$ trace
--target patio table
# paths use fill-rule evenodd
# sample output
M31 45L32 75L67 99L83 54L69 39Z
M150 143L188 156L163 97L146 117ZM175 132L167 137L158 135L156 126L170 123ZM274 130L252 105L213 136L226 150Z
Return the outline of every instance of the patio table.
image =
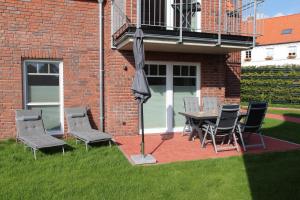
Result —
M206 112L202 111L200 112L179 112L179 114L191 119L191 123L192 131L189 137L189 140L192 140L193 137L197 132L201 142L203 139L203 134L202 136L201 126L205 119L206 120L213 120L217 119L218 115L218 112ZM243 117L247 116L247 113L243 112L240 112L239 115L239 120Z

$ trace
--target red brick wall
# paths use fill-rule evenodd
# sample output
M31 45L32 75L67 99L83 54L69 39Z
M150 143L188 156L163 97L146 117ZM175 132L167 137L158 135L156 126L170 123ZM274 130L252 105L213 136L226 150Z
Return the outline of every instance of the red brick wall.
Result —
M98 5L97 1L55 0L0 0L0 138L14 137L15 133L14 110L22 108L22 60L27 58L34 59L59 59L63 61L64 73L64 107L87 105L91 107L92 116L97 126L99 123L99 49L98 40L99 36L98 25Z
M134 74L134 63L132 51L120 51L111 48L111 35L110 28L111 20L110 16L111 6L110 2L105 4L104 13L104 19L105 29L104 33L105 69L105 121L105 129L106 131L115 135L130 135L138 133L138 106L132 95L131 88L132 81ZM232 58L227 55L189 54L176 53L154 52L146 52L146 60L159 61L190 62L201 63L201 96L217 96L222 102L239 102L239 87L240 63L237 63L237 57L239 57L239 53L235 54L235 59L233 63ZM230 74L231 70L235 70L235 74ZM234 85L229 84L234 81Z
M98 9L98 4L94 1L34 0L30 1L0 0L0 122L0 138L7 138L15 135L14 110L22 108L22 60L27 58L34 59L59 59L63 61L64 67L64 107L87 105L91 107L92 116L97 127L99 123L99 54ZM110 133L121 135L138 134L138 108L130 89L135 70L132 52L120 51L111 48L111 34L110 1L106 1L104 16L104 80L105 130ZM151 52L146 52L146 60L152 60L190 62L196 62L201 64L201 96L218 96L222 101L239 102L239 80L240 72L239 53L229 58L225 55L183 54Z

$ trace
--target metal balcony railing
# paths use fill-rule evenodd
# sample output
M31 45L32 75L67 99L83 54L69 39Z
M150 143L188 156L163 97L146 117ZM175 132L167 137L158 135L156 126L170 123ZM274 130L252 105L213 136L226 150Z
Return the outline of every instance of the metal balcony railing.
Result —
M190 32L201 32L218 34L218 42L221 43L222 35L226 34L231 35L252 36L255 44L255 39L261 32L262 26L257 19L258 11L264 1L265 0L112 0L112 33L114 34L129 26L136 26L149 27L170 30L174 30L179 32L179 40L182 40L182 33L187 31Z

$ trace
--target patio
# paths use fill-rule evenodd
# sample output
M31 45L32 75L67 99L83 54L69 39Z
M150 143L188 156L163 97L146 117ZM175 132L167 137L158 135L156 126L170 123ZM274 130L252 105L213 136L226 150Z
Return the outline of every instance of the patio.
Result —
M206 148L201 148L200 145L199 139L195 139L194 141L189 141L187 136L182 136L179 132L174 134L167 134L145 135L145 153L153 155L157 160L158 164L168 163L184 161L196 160L200 160L214 158L218 158L243 155L244 154L259 154L269 152L281 152L300 149L300 145L286 141L274 138L268 136L264 136L265 144L266 142L267 149L263 149L259 147L250 149L246 152L241 151L239 152L232 150L220 152L216 154L211 143L207 144ZM130 155L137 154L140 152L140 144L141 140L140 136L118 136L114 138L120 149L126 157L131 163ZM249 143L256 143L259 138L257 135L253 135L249 140Z

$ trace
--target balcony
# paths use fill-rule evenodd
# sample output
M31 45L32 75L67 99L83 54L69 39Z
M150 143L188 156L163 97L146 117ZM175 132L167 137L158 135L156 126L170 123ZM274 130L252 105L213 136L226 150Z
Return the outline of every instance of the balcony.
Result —
M146 51L174 52L195 53L201 53L222 54L249 49L255 44L255 39L260 34L262 27L256 19L256 15L264 0L126 0L112 0L112 30L113 46L120 50L132 50L133 37L137 26L142 28L145 36L144 41Z

